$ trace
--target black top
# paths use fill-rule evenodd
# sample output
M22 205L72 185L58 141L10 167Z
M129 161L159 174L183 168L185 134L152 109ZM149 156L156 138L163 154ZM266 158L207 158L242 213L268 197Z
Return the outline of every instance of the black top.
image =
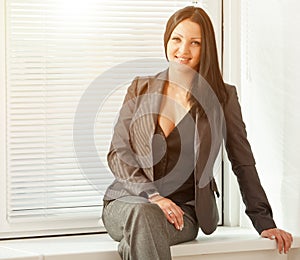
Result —
M167 137L165 135L159 124L157 123L155 134L152 142L152 146L154 167L153 166L155 183L158 190L161 195L170 199L176 203L184 203L193 201L195 196L194 173L193 175L194 165L194 144L195 122L194 122L192 110L190 110L173 129Z

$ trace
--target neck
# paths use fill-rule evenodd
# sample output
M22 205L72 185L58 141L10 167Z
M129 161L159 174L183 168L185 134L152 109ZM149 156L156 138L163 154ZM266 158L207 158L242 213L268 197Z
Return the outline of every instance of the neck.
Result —
M169 70L169 76L168 74L169 83L172 85L176 85L186 90L189 90L193 79L196 75L197 73L196 71L186 66L181 66L183 65L179 64L170 63Z

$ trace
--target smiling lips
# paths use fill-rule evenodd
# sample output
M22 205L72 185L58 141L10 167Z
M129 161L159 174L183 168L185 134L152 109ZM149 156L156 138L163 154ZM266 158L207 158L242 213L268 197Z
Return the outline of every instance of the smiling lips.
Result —
M183 64L187 64L189 62L190 58L184 57L177 57L176 55L176 59L180 62L179 63Z

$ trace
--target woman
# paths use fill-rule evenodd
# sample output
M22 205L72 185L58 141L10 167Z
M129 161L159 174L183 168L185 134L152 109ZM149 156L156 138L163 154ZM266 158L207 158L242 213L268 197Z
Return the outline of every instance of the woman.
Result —
M114 131L111 148L108 155L108 164L116 179L108 189L104 198L103 221L108 232L113 239L119 242L119 252L123 259L171 259L170 246L179 243L195 239L200 227L205 234L211 234L217 228L218 216L214 193L219 194L212 174L213 166L223 140L225 140L226 148L234 172L237 177L247 214L250 218L255 228L261 236L277 240L279 251L288 252L292 242L291 234L276 228L272 215L272 211L256 172L255 163L247 137L235 88L224 83L219 68L213 27L207 14L201 8L186 7L173 14L167 23L164 38L165 53L169 63L169 69L152 77L136 78L129 88Z

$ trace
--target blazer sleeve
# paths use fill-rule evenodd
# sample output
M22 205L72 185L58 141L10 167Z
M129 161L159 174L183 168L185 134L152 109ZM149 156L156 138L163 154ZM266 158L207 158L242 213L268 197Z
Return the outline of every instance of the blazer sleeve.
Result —
M129 87L121 108L117 122L115 126L111 144L109 152L107 156L108 165L115 177L115 181L108 189L114 189L113 193L115 198L125 195L144 195L144 190L149 190L149 194L153 189L153 194L156 190L154 185L144 173L137 160L131 146L130 135L129 131L132 119L136 110L136 106L138 96L137 92L138 84L138 78L135 78Z
M226 123L226 139L225 141L227 153L232 165L232 169L237 178L242 198L246 208L246 213L251 220L253 225L259 234L265 229L274 228L276 227L273 217L272 210L260 181L255 165L255 160L249 143L247 139L247 135L245 125L242 118L241 110L235 86L226 85L228 93L228 99L224 108L224 112Z

